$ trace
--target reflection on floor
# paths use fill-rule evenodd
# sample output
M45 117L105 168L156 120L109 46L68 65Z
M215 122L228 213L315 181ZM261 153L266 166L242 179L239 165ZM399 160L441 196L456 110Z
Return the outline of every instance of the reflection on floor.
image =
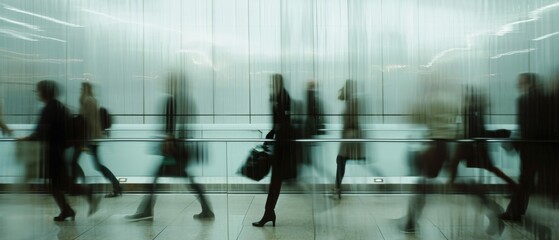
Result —
M70 197L71 203L77 213L76 220L59 223L54 223L51 218L59 213L50 195L26 194L1 194L0 199L0 239L207 239L434 239L537 239L524 225L507 223L504 231L500 237L490 236L485 233L488 222L475 198L465 195L428 195L426 208L419 222L419 230L415 234L403 233L400 229L401 219L405 214L410 195L376 195L346 194L341 201L325 194L281 194L276 210L277 218L276 227L272 227L270 223L262 228L252 227L251 223L258 220L263 213L266 195L262 194L209 194L216 217L213 221L194 220L192 216L200 211L200 206L192 194L163 194L158 197L153 221L128 222L124 219L125 215L134 213L143 195L129 194L115 199L103 199L99 211L91 217L87 217L88 206L85 200L79 197ZM502 207L509 201L505 198L493 196ZM559 209L550 209L555 216L559 216ZM548 221L553 227L557 230L557 222Z

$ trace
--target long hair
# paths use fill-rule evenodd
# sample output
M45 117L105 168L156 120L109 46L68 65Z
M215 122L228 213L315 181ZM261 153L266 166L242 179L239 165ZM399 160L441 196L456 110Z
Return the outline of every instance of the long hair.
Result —
M86 97L93 97L93 87L91 83L87 82L82 82L82 92L80 96L80 103L83 103L83 101L85 98Z
M284 90L284 83L283 78L281 74L276 73L271 76L271 99L269 100L277 102L280 101L281 96Z

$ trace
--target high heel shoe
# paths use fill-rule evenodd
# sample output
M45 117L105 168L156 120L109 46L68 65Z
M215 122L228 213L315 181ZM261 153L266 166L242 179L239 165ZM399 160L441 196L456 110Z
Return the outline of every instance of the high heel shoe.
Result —
M275 227L276 216L274 211L270 213L265 213L261 220L257 222L253 222L252 225L256 227L263 227L267 222L272 221L273 226Z
M53 218L54 221L58 222L65 221L67 217L68 218L71 218L72 222L73 220L74 222L76 213L73 210L69 209L71 210L66 210L62 211L59 215Z

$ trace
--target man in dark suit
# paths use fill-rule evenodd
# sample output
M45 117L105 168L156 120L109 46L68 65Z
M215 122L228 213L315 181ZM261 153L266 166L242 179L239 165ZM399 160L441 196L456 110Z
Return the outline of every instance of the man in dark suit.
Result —
M526 214L530 193L534 186L536 173L538 172L545 158L546 145L536 141L545 140L547 131L545 122L547 122L545 98L536 74L530 73L524 73L519 75L518 80L518 88L521 93L517 103L518 108L517 113L517 121L520 134L521 140L516 146L519 152L521 164L520 169L519 187L513 194L506 211L500 215L501 219L512 221L520 221L522 215Z

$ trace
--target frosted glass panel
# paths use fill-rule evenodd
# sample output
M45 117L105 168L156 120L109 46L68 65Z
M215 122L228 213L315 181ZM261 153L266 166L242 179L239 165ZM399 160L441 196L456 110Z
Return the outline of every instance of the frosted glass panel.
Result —
M248 1L235 1L222 0L218 1L214 1L215 7L214 12L215 16L214 23L214 69L215 86L214 91L215 96L214 101L216 115L231 115L235 117L225 118L216 118L215 123L247 123L249 112L249 48Z
M289 91L297 106L304 110L304 90L308 80L315 80L330 123L338 123L343 104L337 98L338 90L345 79L355 79L366 104L361 114L367 123L391 123L409 114L410 103L415 101L422 76L438 75L460 84L475 84L490 93L489 119L494 123L514 116L517 93L514 82L520 72L537 72L546 81L556 74L556 58L558 51L558 3L551 0L529 1L524 0L470 1L419 0L368 1L284 0L205 1L201 0L128 1L90 0L62 1L21 1L9 0L0 7L0 57L1 93L5 103L6 120L13 123L31 123L39 107L31 90L36 82L42 79L54 79L64 87L61 99L77 111L80 83L85 80L94 82L101 105L108 107L122 123L154 123L160 113L166 75L172 68L186 73L201 122L243 124L267 122L269 118L269 76L273 73L283 73Z

